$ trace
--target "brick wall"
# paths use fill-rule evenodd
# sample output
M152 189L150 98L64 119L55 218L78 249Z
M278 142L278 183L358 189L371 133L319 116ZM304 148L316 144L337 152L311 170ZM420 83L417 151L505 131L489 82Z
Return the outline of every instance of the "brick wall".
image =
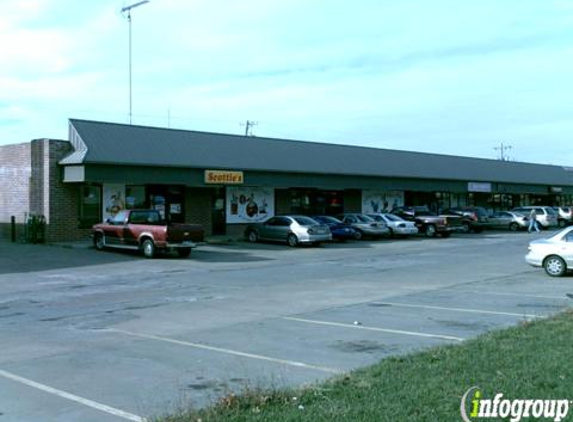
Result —
M212 204L213 190L209 188L187 188L185 192L185 222L187 223L202 224L205 230L205 236L210 236L212 233Z
M0 239L9 239L11 232L10 217L15 215L17 224L17 235L19 239L23 234L23 227L26 215L29 211L29 189L31 172L30 143L19 144L0 146Z
M91 229L79 229L79 215L78 211L79 203L80 185L67 183L62 183L62 169L57 163L72 150L72 145L67 141L51 140L46 140L44 168L47 174L44 190L48 198L48 222L46 236L47 241L59 241L84 240L88 239L91 233Z

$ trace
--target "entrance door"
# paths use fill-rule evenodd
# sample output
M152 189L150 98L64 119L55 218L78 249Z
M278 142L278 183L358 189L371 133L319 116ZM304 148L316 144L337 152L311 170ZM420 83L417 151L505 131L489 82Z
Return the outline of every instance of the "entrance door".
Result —
M226 234L226 220L225 195L226 193L225 188L221 187L222 188L215 188L212 198L212 231L213 235L222 235Z

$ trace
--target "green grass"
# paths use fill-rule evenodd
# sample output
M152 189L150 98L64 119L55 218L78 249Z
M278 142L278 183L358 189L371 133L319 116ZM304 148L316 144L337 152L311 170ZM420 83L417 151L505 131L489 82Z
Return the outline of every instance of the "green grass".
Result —
M504 399L573 399L573 312L569 311L550 319L524 323L512 328L489 333L459 345L444 346L409 355L386 359L378 364L337 377L323 383L303 388L266 391L258 390L247 390L238 395L228 395L209 408L189 411L157 419L162 422L256 421L261 422L303 421L354 422L440 422L461 421L459 406L461 397L470 387L478 385L486 398L492 398L497 393L504 393ZM573 410L566 420L573 420Z

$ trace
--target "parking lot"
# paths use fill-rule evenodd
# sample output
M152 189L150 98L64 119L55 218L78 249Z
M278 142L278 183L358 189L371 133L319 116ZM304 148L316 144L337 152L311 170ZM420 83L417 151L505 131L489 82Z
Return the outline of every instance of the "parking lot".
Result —
M457 344L487 331L554 314L573 305L567 293L573 292L573 277L551 278L524 263L528 241L539 236L525 233L487 232L477 235L455 235L447 239L374 240L289 249L285 245L234 243L201 246L187 260L168 256L149 261L134 253L99 252L87 247L65 247L0 243L0 421L139 421L190 405L203 406L219 397L249 387L282 387L312 382L379 361L385 357L443 344Z

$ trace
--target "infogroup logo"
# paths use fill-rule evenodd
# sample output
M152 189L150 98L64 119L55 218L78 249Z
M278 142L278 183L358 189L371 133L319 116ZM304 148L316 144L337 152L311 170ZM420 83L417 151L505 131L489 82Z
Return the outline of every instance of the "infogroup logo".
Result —
M474 422L480 419L495 418L509 419L512 422L519 422L523 419L528 418L535 418L532 420L552 420L555 422L559 422L568 416L569 410L573 405L573 402L567 399L555 399L551 400L541 399L504 399L503 393L496 393L493 399L485 399L482 392L479 387L475 386L467 390L464 394L461 401L460 408L461 416L464 422Z

